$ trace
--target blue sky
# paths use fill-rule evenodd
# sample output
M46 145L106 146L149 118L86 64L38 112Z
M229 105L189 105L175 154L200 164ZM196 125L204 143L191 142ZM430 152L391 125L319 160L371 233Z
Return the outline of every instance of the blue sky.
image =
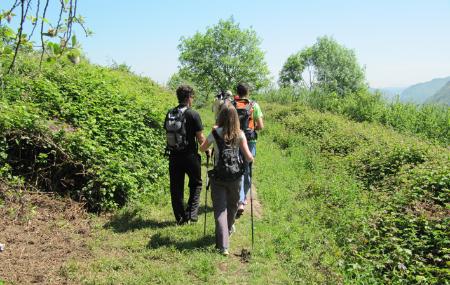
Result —
M424 0L368 1L344 0L340 1L322 0L311 1L293 0L230 0L226 1L212 0L131 0L127 1L87 0L79 0L78 8L80 14L86 18L87 25L94 33L93 37L85 38L77 34L85 52L92 62L100 64L109 64L113 61L129 64L136 73L148 76L161 83L165 83L172 73L177 71L179 53L177 47L182 36L189 37L198 31L203 33L208 26L213 26L221 19L227 19L231 16L244 28L252 27L262 40L261 48L265 51L267 63L274 79L278 79L278 73L287 57L305 47L313 44L318 36L328 35L347 47L354 50L360 63L366 67L366 77L371 87L405 86L450 75L450 0Z

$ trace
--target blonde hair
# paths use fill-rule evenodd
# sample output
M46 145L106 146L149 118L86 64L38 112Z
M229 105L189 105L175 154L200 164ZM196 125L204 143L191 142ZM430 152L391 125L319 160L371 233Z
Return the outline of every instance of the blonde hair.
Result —
M217 121L218 127L223 127L223 138L225 143L235 145L239 144L240 128L240 124L238 114L235 108L231 103L227 102L221 106Z

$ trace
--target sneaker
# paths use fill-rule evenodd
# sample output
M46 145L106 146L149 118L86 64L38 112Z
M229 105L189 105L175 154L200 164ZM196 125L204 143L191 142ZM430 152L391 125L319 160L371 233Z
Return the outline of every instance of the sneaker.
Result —
M240 218L242 215L244 211L244 203L241 203L240 201L236 215L236 219Z
M195 224L199 221L196 219L190 219L186 222L189 224Z
M176 224L179 226L184 225L186 222L186 220L182 218L178 220L177 219Z
M234 224L233 224L230 230L229 231L229 237L231 237L233 233L237 232L236 231L236 228Z
M228 256L229 254L229 253L228 249L224 248L220 250L220 254L222 254L224 256Z
M179 225L185 225L196 224L198 221L198 219L195 219L184 218L180 219L177 223Z

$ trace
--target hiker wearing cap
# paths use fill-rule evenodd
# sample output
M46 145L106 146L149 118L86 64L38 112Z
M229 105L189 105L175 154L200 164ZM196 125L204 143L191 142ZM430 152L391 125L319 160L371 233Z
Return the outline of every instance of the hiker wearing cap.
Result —
M236 110L231 103L224 103L220 109L217 120L217 124L209 135L204 143L200 147L201 151L206 151L211 144L214 144L214 169L208 173L211 181L211 195L213 204L215 223L215 234L216 246L223 255L229 255L229 236L234 230L234 223L238 206L241 178L243 171L243 155L246 161L250 162L253 161L253 157L249 149L245 135L239 128L239 118Z
M262 130L264 127L263 118L263 114L258 103L249 99L249 89L248 85L244 83L239 83L236 88L237 94L233 103L238 113L240 122L240 127L245 134L250 152L251 152L254 157L256 154L257 130ZM241 186L240 197L237 215L237 219L243 214L246 203L247 194L252 184L252 162L246 162L244 165L244 173L241 180Z
M212 106L212 111L213 111L215 116L215 120L217 120L219 111L220 111L220 107L225 103L227 102L231 102L232 96L233 96L231 91L229 90L225 91L222 91L216 96Z
M170 191L173 211L177 224L183 224L191 222L196 222L198 219L198 214L200 194L202 188L201 169L201 159L198 153L198 144L202 144L205 140L201 118L197 112L191 108L194 97L194 89L188 85L182 85L177 88L176 93L178 99L179 105L172 109L167 113L164 125L167 137L167 145L166 150L169 156ZM189 178L189 197L186 209L184 207L184 183L186 173Z

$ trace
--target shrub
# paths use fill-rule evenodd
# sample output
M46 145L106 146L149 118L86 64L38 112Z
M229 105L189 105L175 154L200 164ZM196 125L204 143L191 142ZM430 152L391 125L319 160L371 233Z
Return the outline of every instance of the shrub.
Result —
M310 91L306 89L282 88L278 90L271 89L256 96L261 100L265 100L268 102L277 102L283 104L294 102L325 112L326 111L343 115L353 120L360 122L377 122L405 133L414 134L445 145L450 144L450 108L447 106L441 106L427 105L421 106L396 102L391 103L383 101L379 93L372 94L367 90L361 90L355 93L350 93L345 96L339 96L335 93L328 93L317 89Z
M358 267L350 266L346 268L352 277L359 279L364 278L369 270L380 280L389 280L394 283L417 284L445 284L444 280L448 280L450 276L448 265L450 261L449 251L450 241L448 231L450 224L448 205L450 201L450 171L448 158L440 157L428 161L415 167L402 170L396 178L397 188L401 195L395 195L388 201L384 211L375 219L370 231L365 233L364 242L348 256L348 264L359 263Z
M3 129L0 135L0 141L3 141L3 159L0 165L10 165L12 175L25 177L30 184L37 185L41 189L66 193L73 197L86 201L89 208L95 211L114 208L122 205L130 199L145 195L156 200L165 182L164 176L167 165L163 156L164 140L161 122L168 108L176 102L175 97L169 94L147 78L139 77L127 71L113 70L84 63L73 65L68 62L45 63L40 73L35 59L30 56L17 66L19 71L3 78L5 88L1 94L3 108L11 111L0 113L0 125ZM20 120L15 112L20 112Z
M350 159L351 169L360 180L364 182L367 187L376 185L388 177L397 174L404 165L410 165L414 166L422 163L427 160L428 152L428 147L417 142L413 144L399 140L390 140L388 141L380 141L377 143L361 149L358 152L354 153Z
M344 248L343 265L345 277L349 283L364 284L368 283L405 284L444 284L450 277L448 266L450 259L449 249L450 245L450 212L448 208L450 201L450 155L447 149L413 136L402 134L373 123L357 123L329 113L313 111L303 105L282 106L271 104L264 107L268 118L274 118L283 127L270 134L288 153L296 140L316 146L329 158L330 168L337 169L344 167L361 182L360 187L370 198L370 207L362 200L360 209L356 208L352 211L370 210L365 217L341 227L348 235L334 239ZM352 192L345 193L348 189L343 188L335 181L324 183L317 183L315 175L313 182L309 183L303 192L298 194L299 200L324 196L326 207L317 211L327 221L334 222L330 217L345 206ZM347 213L343 210L342 215L352 215ZM336 199L330 194L336 192Z

